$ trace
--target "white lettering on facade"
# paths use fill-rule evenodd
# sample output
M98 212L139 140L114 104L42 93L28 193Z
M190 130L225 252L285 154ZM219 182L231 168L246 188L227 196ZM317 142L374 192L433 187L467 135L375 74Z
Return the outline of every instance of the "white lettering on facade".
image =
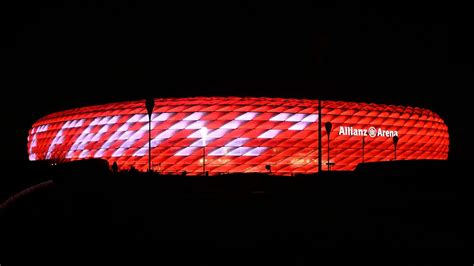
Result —
M339 135L352 136L357 136L384 137L391 137L398 136L398 131L390 130L385 130L381 128L370 127L369 129L360 128L356 128L345 126L340 126L339 129Z

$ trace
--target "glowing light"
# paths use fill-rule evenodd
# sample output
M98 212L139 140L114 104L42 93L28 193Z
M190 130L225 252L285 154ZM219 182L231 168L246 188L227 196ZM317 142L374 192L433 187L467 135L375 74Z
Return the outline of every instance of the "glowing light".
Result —
M147 116L146 114L136 114L132 116L128 121L128 123L133 123L137 122L142 119L146 119L146 121L148 121Z
M86 158L88 156L89 152L88 150L84 150L80 153L79 158Z
M281 113L271 118L270 121L284 121L292 114L288 113Z
M78 127L82 126L82 122L80 123L77 122L82 121L84 120L83 119L77 120L67 121L63 126L58 132L55 137L50 144L46 155L46 159L52 159L52 153L57 145L63 143L63 137L62 137L65 130L76 127L77 124L77 128Z
M244 156L259 156L268 148L266 147L257 147L245 153Z
M286 121L293 122L298 122L302 120L305 116L304 114L295 114L290 117L286 119Z
M252 149L253 148L247 147L241 147L234 149L227 154L230 156L241 156L248 152L248 151Z
M188 121L196 121L200 119L205 113L203 112L194 112L194 113L183 119L183 120Z
M235 120L248 121L253 119L258 113L254 112L249 112L245 113L236 118Z
M309 124L305 122L300 122L296 124L295 124L288 129L290 130L302 130Z
M232 172L265 171L264 164L272 164L272 173L278 174L303 173L313 173L317 171L317 127L316 100L219 97L207 98L156 99L155 113L151 116L151 144L154 162L162 172L176 172L185 170L190 174L202 174L202 161L197 160L203 155L205 145L206 155L212 157L205 169L212 175L221 172ZM133 167L143 171L147 170L148 142L148 116L144 112L143 101L80 108L49 115L37 121L32 127L27 138L29 160L60 159L66 161L90 158L104 158L111 164L115 161L123 168ZM336 130L349 127L360 129L383 129L386 136L379 136L378 132L371 138L372 146L365 149L365 161L384 161L393 159L393 145L386 132L397 131L400 135L400 144L397 149L397 159L446 159L449 151L449 137L447 128L442 119L431 111L419 108L358 103L324 101L324 109L331 113L325 118L335 124ZM353 170L361 161L361 135L341 135L336 133L331 136L331 159L337 163L332 170ZM323 138L322 146L327 148L327 139ZM204 135L201 131L205 126L207 130Z
M222 128L229 129L235 129L239 127L241 123L242 122L235 120L233 120L229 122L222 126Z
M318 115L314 114L312 114L307 116L302 120L300 121L304 122L314 122L318 120Z
M158 115L154 118L152 116L152 121L155 122L160 122L168 120L172 114L170 113L162 113Z
M227 129L220 128L218 129L213 131L209 134L209 138L219 138L225 135L229 130ZM206 139L207 137L207 130L206 132Z
M187 121L181 121L177 123L170 127L171 130L176 129L182 129L186 128L186 126L190 123Z
M207 155L209 156L223 156L227 154L227 149L224 147L220 147L222 148L217 148L219 149L214 150Z
M116 150L112 155L112 157L118 157L122 156L125 150L124 148L120 148Z
M203 127L200 129L200 133L202 138L203 146L207 145L206 144L207 135L208 131L207 127Z
M206 123L205 121L197 121L187 126L185 129L199 129L203 127Z
M248 138L237 138L233 140L226 144L225 146L234 147L238 147L242 146L251 139Z
M267 131L257 137L258 138L265 138L269 139L274 137L281 132L281 130L277 130L271 129Z
M196 149L195 147L187 147L179 151L174 155L176 156L188 156L192 154Z
M157 139L162 139L171 138L176 132L176 130L173 130L169 129L167 130L166 130L161 133L156 137L154 138Z

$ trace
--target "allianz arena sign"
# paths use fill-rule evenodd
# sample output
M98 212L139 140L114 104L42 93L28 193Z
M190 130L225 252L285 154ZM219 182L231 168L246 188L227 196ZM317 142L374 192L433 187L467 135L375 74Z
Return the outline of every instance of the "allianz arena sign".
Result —
M367 137L365 136L374 137L384 137L391 138L397 136L398 138L398 131L394 130L385 130L381 128L372 127L368 128L355 128L348 126L340 126L339 131L339 135L354 136L358 136Z

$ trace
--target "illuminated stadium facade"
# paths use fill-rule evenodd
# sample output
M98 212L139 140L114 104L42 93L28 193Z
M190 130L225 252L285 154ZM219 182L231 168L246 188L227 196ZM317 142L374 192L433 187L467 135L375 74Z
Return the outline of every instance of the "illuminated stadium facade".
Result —
M151 120L151 161L153 170L166 173L178 173L184 171L190 174L202 174L204 161L206 170L211 174L239 172L268 172L265 165L270 165L272 173L284 175L299 173L314 173L318 171L318 100L285 99L277 98L198 97L185 98L156 99ZM447 159L449 147L448 129L441 118L430 110L411 107L332 101L322 101L322 166L327 169L328 139L324 124L329 121L333 124L330 136L330 160L333 170L352 170L363 160L367 162L394 160L393 136L398 136L397 160L430 159ZM111 164L116 161L120 169L128 169L132 167L145 172L148 168L148 116L144 101L131 101L78 108L51 114L40 119L30 129L27 148L30 160L53 160L66 161L90 158L104 158Z

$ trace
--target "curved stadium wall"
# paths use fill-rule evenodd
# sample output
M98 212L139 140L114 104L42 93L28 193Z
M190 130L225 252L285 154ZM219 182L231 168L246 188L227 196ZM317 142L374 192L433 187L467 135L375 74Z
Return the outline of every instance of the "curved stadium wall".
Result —
M179 98L155 99L155 105L151 119L151 150L153 170L166 173L186 172L192 174L202 174L204 157L206 170L211 174L239 172L268 172L264 166L270 165L273 173L285 175L296 173L313 173L318 171L318 100L270 98L198 97L194 98ZM333 101L322 101L322 153L323 169L327 168L328 150L328 139L324 124L330 120L333 126L330 135L330 161L334 170L352 170L363 160L367 162L394 160L393 136L398 135L397 160L436 159L447 159L449 147L448 128L440 117L430 110L412 107ZM52 160L67 161L91 158L104 158L111 164L116 161L120 169L134 168L144 171L148 170L148 116L144 101L132 101L77 108L48 115L35 122L29 132L27 148L30 160ZM208 129L205 142L200 129L204 127Z

